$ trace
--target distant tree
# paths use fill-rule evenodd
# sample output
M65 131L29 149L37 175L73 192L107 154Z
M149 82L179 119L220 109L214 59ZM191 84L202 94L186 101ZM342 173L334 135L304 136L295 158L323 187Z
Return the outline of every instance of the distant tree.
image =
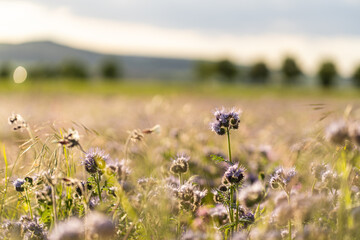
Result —
M270 73L265 63L263 62L256 62L251 68L249 74L251 79L258 83L263 83L267 82L268 76L269 78L269 73Z
M44 64L38 64L30 68L29 69L29 77L33 78L44 79L55 78L60 76L60 71L59 66Z
M2 64L0 68L0 77L3 78L9 78L11 74L11 67L9 63L6 62Z
M77 78L83 79L88 77L89 75L87 66L83 62L78 60L73 59L71 60L67 60L62 63L60 72L62 77Z
M317 74L320 80L320 83L323 87L327 88L333 85L334 83L334 79L337 75L337 71L334 63L330 61L326 61L321 64L318 71L318 74Z
M282 66L281 71L287 83L291 83L295 82L296 78L302 74L302 72L298 66L295 60L296 59L290 58L292 57L288 57L284 59Z
M113 80L118 78L121 77L120 63L114 58L110 57L109 57L105 59L104 59L100 66L101 76L105 78L106 79L113 79Z
M215 64L211 62L199 61L195 63L195 69L194 69L197 80L204 81L209 79L214 76L216 72L216 68Z
M360 87L360 64L355 70L355 71L352 77L353 81L355 85L355 86Z
M224 60L220 60L216 65L216 71L219 76L226 81L230 81L228 82L234 81L235 78L238 74L238 69L236 65L229 60L225 59Z

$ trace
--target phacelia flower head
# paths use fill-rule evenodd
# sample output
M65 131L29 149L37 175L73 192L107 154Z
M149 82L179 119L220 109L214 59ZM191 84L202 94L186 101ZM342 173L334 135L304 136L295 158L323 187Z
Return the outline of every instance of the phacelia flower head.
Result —
M214 208L210 209L210 211L209 212L211 217L215 220L221 225L222 225L228 222L229 220L228 212L224 205L222 204L217 204Z
M315 163L311 165L311 172L314 176L316 179L321 181L322 180L322 176L325 171L327 171L327 167L324 163L316 164Z
M229 196L230 196L228 192L227 191L225 192L218 189L215 189L211 191L213 195L213 199L215 203L223 203L229 200ZM221 185L224 186L226 185Z
M211 130L219 135L224 135L226 132L226 128L222 126L220 122L214 122L212 123L211 124Z
M195 211L201 204L201 200L206 196L207 192L207 190L203 190L203 191L199 190L199 188L190 181L189 181L182 185L177 189L174 190L174 192L177 197L180 201L180 208Z
M185 155L178 155L176 159L174 159L172 164L170 168L170 172L174 174L180 174L185 173L187 172L189 168L189 164L188 162L190 158L191 157L189 157Z
M358 121L357 123L353 123L350 127L349 130L349 134L353 142L359 146L360 146L360 124Z
M86 233L90 236L100 236L102 237L98 239L113 239L116 232L115 225L106 215L96 212L93 211L85 217L84 221L85 229Z
M240 202L244 204L247 207L251 207L260 202L264 197L265 193L265 189L263 185L260 181L256 181L255 183L240 190L238 197Z
M277 169L271 177L270 180L270 185L273 189L277 189L280 188L286 191L286 192L290 192L293 185L294 185L297 175L295 168L291 168L285 171L285 170L281 167Z
M109 174L114 174L117 178L119 182L127 180L127 178L131 172L130 168L127 165L125 160L124 159L120 161L116 161L116 163L109 164L107 170Z
M38 203L47 203L49 205L53 204L52 203L52 188L49 186L44 186L43 189L35 192L36 200L37 198Z
M237 111L233 109L227 112L226 113L225 109L220 109L222 110L216 110L214 114L216 120L209 126L211 126L211 130L218 134L219 135L223 135L226 133L227 129L238 129L238 128L240 121L240 115L241 111Z
M242 167L237 163L228 168L223 177L223 184L227 185L230 184L238 184L244 179L245 175L245 168Z
M335 172L331 170L326 170L322 175L322 181L325 186L326 187L330 189L339 189L340 187L340 176Z
M52 232L50 236L50 239L55 240L68 239L77 240L84 239L85 237L85 229L84 224L80 219L73 217L63 222L60 222L57 226Z
M334 122L328 126L328 127L326 130L326 139L331 142L335 144L344 144L345 140L349 139L349 128L346 122L344 121L337 121L339 122Z
M13 183L14 186L16 191L18 192L22 192L24 191L24 187L25 181L24 179L17 178L19 179L16 179Z
M85 166L85 170L89 173L93 174L97 172L101 172L106 166L106 161L107 163L110 159L109 155L107 154L103 151L98 148L91 150L85 155L85 159L83 162L83 163Z

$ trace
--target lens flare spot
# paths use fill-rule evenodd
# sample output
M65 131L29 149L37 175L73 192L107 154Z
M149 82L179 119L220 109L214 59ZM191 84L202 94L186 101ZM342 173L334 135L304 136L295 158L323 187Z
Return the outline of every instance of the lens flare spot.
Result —
M13 76L14 82L19 84L24 82L26 80L27 76L27 72L25 68L21 66L18 66L15 70L13 74Z

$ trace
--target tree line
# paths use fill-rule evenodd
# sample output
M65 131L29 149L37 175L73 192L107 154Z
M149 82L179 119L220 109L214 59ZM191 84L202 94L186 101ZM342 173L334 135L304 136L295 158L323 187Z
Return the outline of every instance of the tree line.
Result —
M97 66L91 68L85 63L76 59L65 60L59 64L36 64L27 68L29 78L36 79L41 79L58 78L62 77L66 78L87 79L94 76L113 81L121 79L124 74L119 59L111 56L104 58ZM274 71L270 71L267 65L264 61L259 61L248 67L238 67L235 63L228 59L223 59L215 62L205 61L199 61L194 64L194 77L200 81L207 81L215 79L224 82L231 83L242 80L257 84L265 84L269 82ZM291 57L286 57L283 61L281 67L278 71L284 84L295 84L300 83L305 76L295 58ZM337 68L333 61L324 61L319 66L316 75L320 85L326 88L335 85L339 76ZM9 63L4 63L0 65L0 78L10 78L13 71L13 66ZM355 86L360 87L360 64L354 71L351 77L352 82Z
M199 61L195 66L195 72L197 80L206 81L216 79L229 83L238 81L241 77L246 79L252 83L256 83L263 84L268 83L271 76L271 72L265 62L261 61L256 62L248 68L240 70L240 68L234 63L228 59L223 59L216 62ZM284 84L298 84L305 75L296 60L292 57L286 57L283 61L279 70L282 79ZM337 68L333 61L328 60L321 63L318 68L316 75L320 85L326 88L334 86L339 75ZM356 86L360 87L360 65L355 68L355 69L351 77L352 83Z
M59 64L49 64L43 63L35 64L27 68L28 77L34 79L44 79L65 77L66 78L87 79L92 76L97 76L109 80L116 80L122 78L123 74L120 61L117 58L108 57L103 59L100 63L97 68L91 68L84 62L80 60L76 59L71 59L65 60ZM0 78L10 78L14 68L12 64L8 63L3 63L0 67Z

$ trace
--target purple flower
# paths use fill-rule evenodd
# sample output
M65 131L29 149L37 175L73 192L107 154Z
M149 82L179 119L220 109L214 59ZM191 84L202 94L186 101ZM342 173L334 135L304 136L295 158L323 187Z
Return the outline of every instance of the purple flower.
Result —
M105 152L98 148L90 150L85 156L85 160L83 161L84 167L85 165L85 170L89 173L93 174L97 172L101 172L101 170L105 168L106 164L110 159L109 155L107 154L105 154Z

